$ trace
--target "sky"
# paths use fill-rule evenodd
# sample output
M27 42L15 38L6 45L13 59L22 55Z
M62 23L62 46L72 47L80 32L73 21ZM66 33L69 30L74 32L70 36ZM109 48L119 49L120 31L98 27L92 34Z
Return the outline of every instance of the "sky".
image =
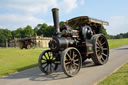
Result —
M50 25L53 25L53 22L51 9L56 7L59 8L59 15L60 21L65 21L74 17L81 16L87 16L109 22L109 26L105 26L106 29L108 34L115 35L120 33L124 33L128 32L128 0L0 0L0 28L7 28L11 30L14 30L20 27L24 27L28 25L31 25L33 28L38 24L46 23Z

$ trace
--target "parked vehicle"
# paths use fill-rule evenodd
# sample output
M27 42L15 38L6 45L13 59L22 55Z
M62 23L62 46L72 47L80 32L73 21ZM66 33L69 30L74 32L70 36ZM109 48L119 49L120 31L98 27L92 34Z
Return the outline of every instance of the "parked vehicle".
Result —
M91 18L87 16L82 16L74 18L71 19L66 21L62 27L59 27L59 23L58 10L60 9L54 8L52 9L54 24L56 31L49 43L49 48L51 49L48 49L41 53L39 57L39 64L40 70L46 74L49 74L53 72L57 69L60 63L64 72L67 76L71 77L75 75L79 72L83 62L88 58L92 58L93 62L97 65L102 65L106 63L108 61L109 57L109 48L107 40L103 33L102 34L101 27L102 25L106 25L110 24L108 22L95 19Z

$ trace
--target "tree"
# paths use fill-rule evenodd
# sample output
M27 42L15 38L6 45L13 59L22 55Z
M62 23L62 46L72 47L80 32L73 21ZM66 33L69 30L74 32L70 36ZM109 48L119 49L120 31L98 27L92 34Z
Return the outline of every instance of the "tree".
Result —
M42 24L38 24L35 29L37 30L37 35L38 35L41 36L39 35L44 35L48 26L48 25L44 23Z
M54 27L52 26L48 26L45 30L44 36L48 37L52 37L52 36L54 32Z
M17 30L13 31L12 32L13 38L20 38L24 37L23 30L23 28L18 28Z
M0 46L3 46L1 47L5 46L6 40L7 42L9 38L10 39L12 36L11 31L7 29L0 29Z
M64 25L64 21L61 21L59 24L60 28L61 27Z
M34 35L34 32L31 26L29 25L27 25L23 30L22 34L23 32L23 37L30 37Z
M106 36L104 37L108 37L106 30L102 24L101 27L100 26L102 33Z

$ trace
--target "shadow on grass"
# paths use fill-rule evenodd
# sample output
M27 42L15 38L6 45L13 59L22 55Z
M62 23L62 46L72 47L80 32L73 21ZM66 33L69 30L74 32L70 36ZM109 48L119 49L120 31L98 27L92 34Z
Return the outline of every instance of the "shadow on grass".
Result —
M16 72L18 73L8 75L3 77L0 77L0 79L10 79L8 80L12 79L16 80L17 79L26 79L27 77L28 80L35 81L45 81L43 82L48 81L58 80L61 79L70 78L72 77L67 77L63 72L62 67L61 69L61 65L60 64L56 72L53 72L53 73L49 75L44 75L46 74L42 73L38 67L34 67L35 66L37 66L37 64L32 64L34 65L27 66L22 68L18 68L17 71L21 71L21 72ZM85 69L89 67L94 67L97 65L93 65L95 64L91 61L85 61L83 64L83 65L81 69L84 69L85 67ZM25 70L24 69L26 69L28 70ZM33 66L34 68L32 68ZM31 68L29 69L27 68ZM25 71L23 71L21 70L23 70Z
M15 69L17 70L17 72L21 71L34 67L38 66L38 64L33 64L26 66Z

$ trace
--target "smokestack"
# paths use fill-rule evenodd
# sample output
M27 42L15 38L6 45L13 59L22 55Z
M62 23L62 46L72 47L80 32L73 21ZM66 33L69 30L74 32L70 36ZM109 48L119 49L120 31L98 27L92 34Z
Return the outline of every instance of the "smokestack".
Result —
M53 8L52 11L53 16L54 26L56 30L56 33L60 33L59 22L59 12L58 14L59 9L57 8Z

